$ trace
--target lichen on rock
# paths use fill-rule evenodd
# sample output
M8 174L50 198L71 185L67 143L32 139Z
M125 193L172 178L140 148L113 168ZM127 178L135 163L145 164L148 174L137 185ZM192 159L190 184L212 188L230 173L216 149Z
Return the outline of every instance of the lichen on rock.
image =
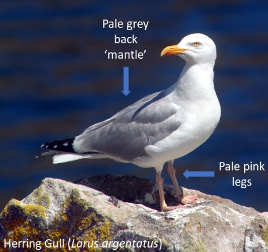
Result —
M262 238L266 244L267 247L268 245L268 224L264 229L262 234Z

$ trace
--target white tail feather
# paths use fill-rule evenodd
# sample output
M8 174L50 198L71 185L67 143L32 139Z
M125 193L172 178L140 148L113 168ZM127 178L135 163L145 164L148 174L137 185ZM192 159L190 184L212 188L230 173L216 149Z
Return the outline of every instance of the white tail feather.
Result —
M53 164L63 163L77 160L86 158L90 158L93 156L89 155L85 155L73 154L58 154L53 156Z
M53 156L53 164L63 163L68 162L74 161L82 159L96 159L107 158L107 156L102 154L92 153L94 154L69 154L71 153L65 154L65 153L63 154L57 154Z

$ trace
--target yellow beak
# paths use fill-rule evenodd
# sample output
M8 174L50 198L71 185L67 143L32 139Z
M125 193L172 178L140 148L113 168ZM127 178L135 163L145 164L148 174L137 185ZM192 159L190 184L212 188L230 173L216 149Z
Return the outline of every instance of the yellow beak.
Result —
M162 50L161 55L161 56L165 56L166 54L166 56L174 54L178 54L183 53L183 52L189 50L187 49L180 48L176 45L171 45L173 46L168 46Z

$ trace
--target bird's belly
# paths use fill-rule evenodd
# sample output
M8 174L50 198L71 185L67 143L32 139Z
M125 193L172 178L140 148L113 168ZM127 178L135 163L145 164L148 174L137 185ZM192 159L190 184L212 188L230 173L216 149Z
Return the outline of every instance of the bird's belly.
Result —
M161 166L166 162L186 155L198 147L206 141L210 136L212 134L218 123L220 118L220 107L211 106L207 111L201 110L194 110L193 109L194 113L189 113L187 119L178 129L165 138L159 141L154 144L145 147L145 150L149 156L137 161L136 164L142 167L157 167Z

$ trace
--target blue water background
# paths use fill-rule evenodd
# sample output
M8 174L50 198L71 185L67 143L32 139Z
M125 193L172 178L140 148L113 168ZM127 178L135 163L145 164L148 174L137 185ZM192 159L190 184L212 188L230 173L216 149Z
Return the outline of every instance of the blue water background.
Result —
M107 118L126 106L148 94L165 89L177 80L184 63L180 58L173 56L160 58L160 52L165 46L178 43L185 35L197 32L204 33L213 39L217 46L218 55L215 68L215 86L222 108L222 117L217 129L207 142L190 154L176 161L175 165L179 182L183 186L230 199L242 205L253 207L260 211L268 211L268 62L268 0L172 1L86 1L36 0L16 1L2 0L0 4L0 211L11 198L22 199L38 186L45 177L52 177L72 181L97 174L109 173L114 175L129 174L152 179L156 178L154 169L142 169L130 164L123 164L108 160L85 160L53 166L50 158L34 159L42 150L39 146L46 141L75 136L90 125ZM246 163L265 163L266 172L219 172L219 162L233 162L242 165ZM137 29L131 30L102 28L102 19L129 21L150 21L147 31ZM116 51L147 50L143 60L108 60L104 50ZM186 170L215 170L215 178L191 178L187 180L182 174ZM130 94L126 97L121 93L124 66L130 66ZM129 36L133 34L138 37L138 44L118 45L113 43L114 35ZM245 189L232 186L232 177L240 179L251 179L253 185ZM163 175L165 182L172 183L164 169Z

